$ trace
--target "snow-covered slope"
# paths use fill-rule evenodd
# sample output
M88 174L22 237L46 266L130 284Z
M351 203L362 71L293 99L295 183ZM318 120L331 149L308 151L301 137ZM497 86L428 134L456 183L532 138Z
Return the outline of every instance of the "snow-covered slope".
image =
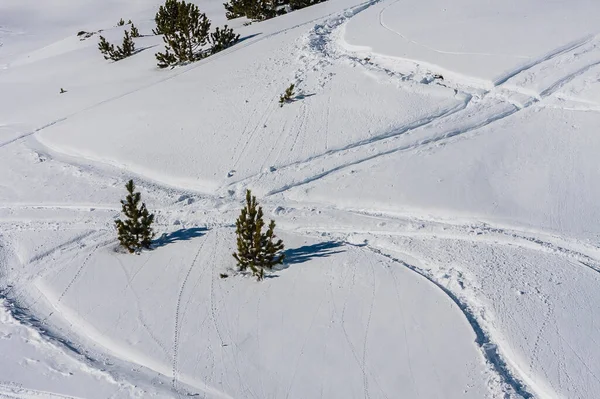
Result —
M163 40L150 34L159 0L9 1L0 2L0 252L0 397L176 397L186 395L245 398L600 398L600 332L596 324L600 300L600 200L597 131L600 107L600 43L595 19L600 7L595 1L419 1L333 0L260 23L228 22L244 39L232 48L194 64L169 70L156 69L154 56ZM261 284L234 272L234 223L247 187L257 194L287 245L287 263ZM156 248L136 256L117 253L113 221L119 214L124 182L133 177L158 221ZM120 40L123 28L113 26L121 18L133 20L145 36L135 40L140 53L116 63L105 61L97 49L98 31L113 43ZM226 23L221 1L196 1L218 26ZM299 94L292 103L279 108L278 97L293 82ZM82 41L77 32L97 32Z

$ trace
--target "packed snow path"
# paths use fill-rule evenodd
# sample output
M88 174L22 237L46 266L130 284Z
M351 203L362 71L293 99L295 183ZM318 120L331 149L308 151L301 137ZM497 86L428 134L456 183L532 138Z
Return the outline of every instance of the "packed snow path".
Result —
M406 2L374 1L353 6L346 1L333 0L289 15L239 29L247 39L225 53L174 71L155 71L152 50L116 64L102 63L93 40L85 42L55 30L42 50L10 36L5 39L14 53L0 54L0 82L13 96L0 103L0 162L8 172L0 176L0 271L3 281L2 325L10 359L34 353L10 371L8 380L0 382L0 396L106 397L201 395L208 397L594 397L600 394L597 312L600 263L597 167L594 162L600 143L594 129L597 124L600 51L591 18L598 6L575 2L563 18L579 18L538 42L517 36L538 25L519 24L512 39L496 37L480 23L505 24L503 12L491 17L477 8L472 20L483 35L457 41L465 32L452 23L419 33L417 14L453 21L435 0L407 6ZM292 261L272 279L258 285L239 275L222 280L217 276L232 266L232 224L246 187L259 194L284 235ZM162 237L156 250L135 258L115 253L113 226L124 182L135 172L147 203L157 211ZM275 100L291 80L301 89L298 100L279 109ZM558 5L543 7L535 4L535 19L553 21L566 11ZM150 22L152 7L128 10ZM461 13L470 1L462 0L450 13ZM68 96L57 97L57 84L67 86ZM141 38L150 48L161 38ZM89 379L98 388L82 392ZM105 32L117 40L119 29Z

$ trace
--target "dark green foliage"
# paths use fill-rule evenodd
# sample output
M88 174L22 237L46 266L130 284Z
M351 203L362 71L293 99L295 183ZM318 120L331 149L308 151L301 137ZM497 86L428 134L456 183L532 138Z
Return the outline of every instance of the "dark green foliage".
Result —
M294 90L295 86L294 84L291 84L280 97L279 102L281 108L286 103L290 103L295 95L295 94Z
M131 253L138 251L144 248L150 248L152 238L155 236L151 226L154 220L154 215L149 213L144 203L140 204L141 196L139 192L134 192L135 186L132 179L126 185L128 194L125 200L121 200L122 208L122 212L126 218L124 221L117 219L115 223L118 233L118 238L121 245Z
M100 51L104 56L105 59L109 59L114 61L118 61L124 58L131 56L135 51L135 44L132 39L128 31L125 31L122 45L115 49L114 45L108 43L104 37L100 35L100 41L98 46Z
M130 27L131 37L136 38L142 37L141 36L137 27L132 23L131 24L131 29Z
M159 10L155 17L156 28L152 30L155 35L159 35L174 32L176 29L176 25L179 18L178 16L180 8L177 0L166 0L165 4L159 7Z
M61 88L60 90L60 94L62 94L67 93L66 89L65 91L64 88Z
M196 61L229 47L236 43L239 39L239 35L234 34L233 30L226 26L218 29L209 35L211 23L204 13L201 13L196 5L177 0L166 0L165 4L160 7L155 19L157 27L152 31L156 34L164 34L163 39L165 43L165 52L156 54L159 68L165 68ZM207 44L211 44L211 48L206 48Z
M117 59L116 51L113 44L108 43L104 37L100 35L100 41L98 47L100 51L104 56L105 59L111 59L115 60L116 57Z
M235 44L239 39L240 35L234 33L232 29L225 25L221 30L218 26L215 30L210 36L210 40L212 44L211 49L211 54L214 54L227 48Z
M226 15L227 19L232 19L244 16L253 21L261 21L272 18L279 15L285 14L285 10L282 6L288 2L288 0L230 0L230 2L223 4L226 10Z
M285 255L283 252L284 246L282 240L273 241L277 238L274 233L275 223L272 219L265 233L262 230L264 226L262 207L257 206L256 197L252 196L250 190L246 191L246 207L242 209L239 217L236 222L237 248L237 252L233 254L240 271L245 271L249 268L252 273L260 282L264 277L264 269L271 270L275 265L283 263Z
M153 32L159 32L164 35L163 39L165 43L165 52L156 54L159 68L196 61L203 58L205 55L201 48L207 44L209 39L210 21L205 14L200 12L197 6L191 3L186 3L185 1L167 0L164 6L161 6L155 18L158 27Z
M117 46L117 51L121 53L122 58L125 58L131 56L135 51L135 44L133 41L131 36L128 31L124 31L124 37L122 46L118 47Z
M117 24L117 26L123 26L125 25L125 21L121 18Z
M296 10L300 9L320 3L326 0L289 0L289 4L292 10Z

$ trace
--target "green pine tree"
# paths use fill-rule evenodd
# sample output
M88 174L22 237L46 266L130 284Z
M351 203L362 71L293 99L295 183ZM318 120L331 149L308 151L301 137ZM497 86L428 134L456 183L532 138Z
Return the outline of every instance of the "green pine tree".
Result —
M234 33L232 29L225 25L221 30L218 26L214 32L210 34L210 42L212 43L211 50L211 54L214 54L225 49L234 45L239 39L240 35Z
M125 220L118 219L114 222L117 228L119 243L131 253L138 251L144 248L150 248L151 242L154 235L152 227L154 220L154 214L149 213L144 202L140 206L141 194L135 191L135 186L132 179L125 186L128 193L125 200L121 200L122 208L122 213L126 216Z
M155 54L158 61L158 66L162 68L199 60L206 55L202 48L208 43L209 37L209 32L211 23L204 13L200 13L199 8L195 5L184 1L170 0L166 0L165 6L161 6L155 18L158 27L153 31L164 35L163 40L165 44L165 52Z
M137 27L132 23L131 24L131 29L130 27L131 37L136 38L142 37L141 36Z
M110 59L115 61L121 58L116 59L116 51L114 45L110 44L104 37L100 35L100 41L98 45L98 47L100 51L103 55L106 60Z
M272 219L265 233L262 231L265 224L263 218L263 214L262 207L257 206L256 196L252 196L250 189L246 191L246 205L242 210L236 222L237 250L233 255L237 262L238 267L240 271L245 271L249 268L252 273L259 281L263 279L265 269L270 270L276 265L283 263L285 255L283 252L284 245L281 239L275 241L276 237L274 233L275 223Z
M295 95L294 88L295 90L295 84L291 84L280 97L279 102L281 108L286 103L290 103Z
M118 46L117 49L122 59L131 56L135 51L135 44L129 32L128 31L124 31L124 36L122 46Z
M280 3L279 0L230 0L230 3L223 3L226 10L226 19L232 19L244 16L253 21L261 21L272 18L278 15L285 13L285 10L279 8Z
M122 45L116 48L111 44L102 36L100 36L100 41L98 46L100 51L104 56L105 59L109 59L114 61L118 61L122 59L126 58L134 54L135 50L135 44L131 36L128 31L124 31L124 36Z
M125 21L121 18L117 24L118 28L119 26L123 26L125 25Z
M326 0L289 0L289 4L292 10L296 10L300 9L320 3Z
M166 0L165 4L160 6L155 18L156 28L152 30L155 35L160 35L169 33L173 33L177 28L177 22L179 19L179 13L180 9L179 4L177 0Z

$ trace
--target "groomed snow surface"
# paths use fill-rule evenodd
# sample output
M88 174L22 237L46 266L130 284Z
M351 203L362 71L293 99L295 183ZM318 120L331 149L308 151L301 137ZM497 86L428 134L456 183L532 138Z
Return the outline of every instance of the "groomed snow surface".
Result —
M227 21L244 39L232 48L197 63L168 70L156 69L154 53L162 48L162 37L150 35L159 1L3 0L0 4L0 360L0 398L411 398L553 398L588 399L600 397L600 291L600 135L600 37L597 25L600 3L587 0L532 1L333 0L264 22L245 25L243 19ZM286 262L261 283L234 271L234 224L247 187L256 194L286 245ZM133 177L148 207L157 214L155 249L133 256L118 251L114 227L126 181ZM116 44L124 29L113 25L121 18L133 20L144 36L135 40L141 52L117 63L105 61L97 49L98 32ZM217 26L226 23L221 0L195 1ZM298 96L280 109L278 95L295 82ZM89 39L78 38L78 31L96 32Z

